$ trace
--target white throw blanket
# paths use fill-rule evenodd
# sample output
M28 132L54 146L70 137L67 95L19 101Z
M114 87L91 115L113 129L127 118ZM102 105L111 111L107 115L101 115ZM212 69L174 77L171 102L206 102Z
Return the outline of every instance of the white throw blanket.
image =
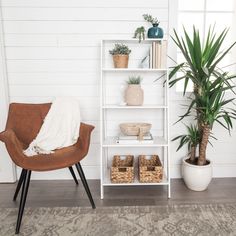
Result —
M33 156L39 154L49 154L54 152L52 151L58 149L72 145L77 142L79 136L80 124L80 112L79 103L77 100L70 98L57 98L52 104L50 109L44 120L44 122L37 136L31 143L28 148L23 153L28 156Z

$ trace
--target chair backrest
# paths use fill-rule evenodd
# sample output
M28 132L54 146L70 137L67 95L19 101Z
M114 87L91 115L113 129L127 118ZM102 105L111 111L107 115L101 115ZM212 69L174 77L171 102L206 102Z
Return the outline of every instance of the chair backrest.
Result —
M7 119L6 129L13 129L17 136L24 145L28 146L38 133L42 125L43 121L51 106L51 103L41 104L31 104L15 103L11 103L9 107L8 120Z

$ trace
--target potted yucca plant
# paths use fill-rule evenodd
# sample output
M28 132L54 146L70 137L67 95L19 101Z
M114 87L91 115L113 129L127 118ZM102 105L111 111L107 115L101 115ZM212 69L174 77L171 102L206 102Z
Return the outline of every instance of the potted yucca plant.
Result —
M115 44L114 48L108 52L113 56L114 67L117 68L127 68L128 66L129 55L131 52L131 51L127 45L121 44Z
M212 167L210 158L206 156L207 146L213 136L213 128L216 122L230 132L233 127L232 119L236 119L236 112L234 108L234 97L230 98L230 94L234 93L233 79L236 78L236 75L231 75L222 69L219 64L235 44L234 42L227 50L222 50L222 44L227 34L228 30L224 30L217 36L213 29L209 28L205 43L201 42L198 29L197 31L194 26L193 31L193 37L191 38L184 28L184 37L179 37L175 30L172 38L177 46L181 51L184 57L185 61L173 67L169 77L170 88L179 81L184 80L183 96L186 94L186 89L190 81L193 83L193 91L188 99L190 100L188 110L180 117L179 121L192 115L197 124L189 128L187 135L177 136L174 140L180 139L180 144L179 149L186 144L190 147L198 150L197 152L192 150L191 155L184 158L182 172L185 183L191 190L201 191L206 189L212 178ZM191 138L196 137L194 142ZM225 94L227 91L227 99Z

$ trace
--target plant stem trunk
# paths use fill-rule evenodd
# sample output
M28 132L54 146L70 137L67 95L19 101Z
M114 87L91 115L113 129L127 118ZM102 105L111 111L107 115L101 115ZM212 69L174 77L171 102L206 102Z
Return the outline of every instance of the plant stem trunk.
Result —
M202 128L202 138L200 144L200 148L198 161L198 165L205 165L206 163L206 150L210 134L210 129L209 125L204 125Z
M203 127L201 123L201 120L199 110L197 106L196 108L196 115L198 128L200 137L199 143L201 143L203 134ZM200 95L202 91L201 91L200 87L195 84L194 85L194 94L195 98ZM200 152L200 147L201 147L199 144L199 154Z
M196 155L196 147L195 146L191 146L190 157L190 162L193 163L194 163Z

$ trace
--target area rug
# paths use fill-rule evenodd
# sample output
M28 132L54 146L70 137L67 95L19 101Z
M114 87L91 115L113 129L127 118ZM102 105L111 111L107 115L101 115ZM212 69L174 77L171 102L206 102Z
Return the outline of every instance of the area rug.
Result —
M70 207L42 208L26 208L22 223L20 235L47 236L101 236L153 236L168 235L179 236L206 235L217 236L236 235L236 204L217 204L215 205L178 205L156 206L118 207L100 207L95 210L90 208ZM0 236L6 236L14 235L17 212L16 208L0 208Z

